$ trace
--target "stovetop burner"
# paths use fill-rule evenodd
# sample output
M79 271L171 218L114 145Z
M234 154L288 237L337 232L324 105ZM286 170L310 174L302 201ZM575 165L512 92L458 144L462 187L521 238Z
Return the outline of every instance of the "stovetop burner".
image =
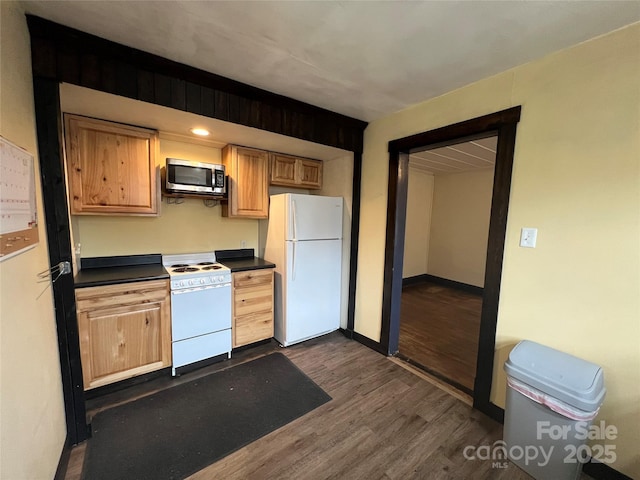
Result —
M200 253L193 253L169 255L163 255L163 265L168 272L171 278L171 289L190 288L196 286L200 288L212 285L224 284L231 281L231 274L230 269L217 262L214 252L204 252Z

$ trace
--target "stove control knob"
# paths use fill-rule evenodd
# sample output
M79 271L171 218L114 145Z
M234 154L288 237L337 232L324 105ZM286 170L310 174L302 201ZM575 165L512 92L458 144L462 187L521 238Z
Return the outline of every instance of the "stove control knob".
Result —
M203 279L200 279L200 283L203 284L205 284L206 281L205 278L201 278Z
M184 286L184 281L180 281L179 284L180 287Z
M222 282L224 278L222 277L224 276L218 276L218 278L217 278L219 282Z

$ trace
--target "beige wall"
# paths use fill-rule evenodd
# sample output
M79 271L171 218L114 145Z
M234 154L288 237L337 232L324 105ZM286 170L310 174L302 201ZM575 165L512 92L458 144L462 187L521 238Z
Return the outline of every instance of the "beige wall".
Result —
M150 253L184 253L241 248L243 240L247 248L258 249L258 221L250 219L230 219L221 216L221 206L206 207L201 199L188 198L181 204L167 204L164 198L161 205L161 216L153 218L148 218L136 216L128 217L82 215L73 217L78 226L74 231L74 242L81 242L81 256L85 257ZM172 157L207 162L219 162L221 157L221 149L179 141L160 139L160 153L157 160L159 165L163 165L167 157Z
M480 287L484 287L484 280L493 180L493 169L486 169L454 174L436 175L433 199L433 209L431 217L430 244L428 254L428 274Z
M403 279L427 273L429 249L433 194L434 180L434 175L409 165L407 205L403 267Z
M45 283L37 283L36 273L49 268L41 190L40 186L31 73L29 36L23 10L16 2L1 1L0 6L0 59L0 135L31 152L36 159L36 184L40 242L35 248L0 263L0 478L15 480L49 480L53 478L64 442L66 431L52 293Z
M491 401L504 407L505 381L502 365L511 347L521 339L530 339L593 361L604 367L608 394L598 419L617 426L620 434L615 443L617 460L613 467L630 476L640 477L640 428L640 199L639 163L640 142L640 23L484 80L371 123L365 132L359 259L355 330L377 341L380 334L387 199L388 141L522 104L522 114L517 133L498 320L496 355ZM538 227L538 248L530 249L518 247L520 227Z
M349 153L344 156L323 162L323 189L311 193L317 193L318 195L344 197L342 256L341 299L341 320L340 324L341 328L347 328L348 300L350 265L351 227L352 216L353 182L353 154Z

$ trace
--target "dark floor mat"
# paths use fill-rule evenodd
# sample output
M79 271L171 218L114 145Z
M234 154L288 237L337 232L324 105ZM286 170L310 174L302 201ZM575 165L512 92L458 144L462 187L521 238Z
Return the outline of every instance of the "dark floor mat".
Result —
M92 420L92 437L88 443L82 478L86 480L144 480L183 479L242 447L329 401L330 397L281 353L275 353L157 393L147 397L98 413Z

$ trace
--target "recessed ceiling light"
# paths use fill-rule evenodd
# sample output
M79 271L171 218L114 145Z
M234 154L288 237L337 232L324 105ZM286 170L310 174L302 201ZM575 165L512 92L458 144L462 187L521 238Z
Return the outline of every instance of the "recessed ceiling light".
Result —
M208 130L201 128L193 128L190 130L193 134L197 135L202 136L208 136L210 132Z

